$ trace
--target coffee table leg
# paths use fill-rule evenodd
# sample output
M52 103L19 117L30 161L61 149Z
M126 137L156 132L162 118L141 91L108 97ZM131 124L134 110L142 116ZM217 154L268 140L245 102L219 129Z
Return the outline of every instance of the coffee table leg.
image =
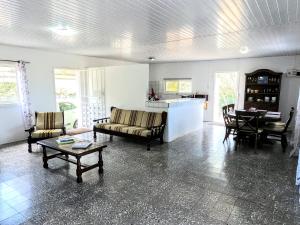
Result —
M77 182L80 183L82 182L82 174L81 165L80 158L82 158L78 156L77 158L76 156L77 162L77 167L76 171L77 177Z
M48 164L47 161L48 160L47 156L46 147L45 146L41 147L43 148L43 166L44 168L48 168Z
M102 148L99 152L99 162L98 160L99 169L98 171L101 175L103 172L103 165L102 152Z

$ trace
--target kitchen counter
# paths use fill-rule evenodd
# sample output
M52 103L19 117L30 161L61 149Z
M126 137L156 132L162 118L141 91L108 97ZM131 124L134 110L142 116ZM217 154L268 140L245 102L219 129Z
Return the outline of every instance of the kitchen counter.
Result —
M185 98L181 99L173 99L154 101L146 101L145 106L147 111L153 111L158 112L165 111L168 113L167 120L167 124L164 135L164 141L170 142L178 138L200 129L203 125L203 112L204 108L203 105L206 99Z

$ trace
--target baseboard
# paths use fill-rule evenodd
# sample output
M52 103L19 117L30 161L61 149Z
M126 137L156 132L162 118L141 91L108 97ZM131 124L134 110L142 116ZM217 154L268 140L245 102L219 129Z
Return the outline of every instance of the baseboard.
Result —
M26 139L24 139L22 140L10 142L8 143L0 144L0 149L6 147L14 145L19 144L26 142Z

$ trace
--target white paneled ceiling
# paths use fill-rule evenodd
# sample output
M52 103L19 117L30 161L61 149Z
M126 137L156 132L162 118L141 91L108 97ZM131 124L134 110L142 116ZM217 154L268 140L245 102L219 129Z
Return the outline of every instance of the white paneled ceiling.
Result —
M156 57L156 62L170 61L201 60L280 55L300 54L300 0L0 0L0 43L5 44L54 50L85 55L121 59L139 62L148 62L147 57L152 56ZM65 26L73 30L75 34L70 36L63 36L55 34L50 30L58 26ZM249 52L245 54L240 54L240 48L245 46L249 47Z

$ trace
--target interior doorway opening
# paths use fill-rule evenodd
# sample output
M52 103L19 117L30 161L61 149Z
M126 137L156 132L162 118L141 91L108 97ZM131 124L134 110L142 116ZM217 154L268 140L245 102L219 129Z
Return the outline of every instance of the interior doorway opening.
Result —
M78 121L80 117L81 113L80 94L79 84L79 80L80 70L70 69L54 69L55 80L56 102L58 111L64 111L65 125L67 129L78 128Z
M229 104L233 104L237 105L239 96L239 77L238 72L219 72L215 74L214 85L214 122L219 122L219 123L223 122L222 107Z

